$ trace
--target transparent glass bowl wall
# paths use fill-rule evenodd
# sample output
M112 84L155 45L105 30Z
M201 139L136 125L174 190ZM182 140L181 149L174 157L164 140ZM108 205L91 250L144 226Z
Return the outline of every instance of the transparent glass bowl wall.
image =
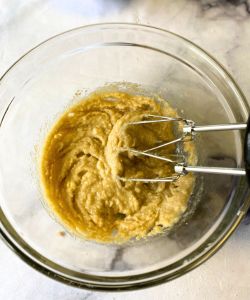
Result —
M171 33L155 28L130 24L101 24L75 29L57 36L43 43L25 55L5 74L0 83L0 111L1 115L0 140L0 211L2 236L11 247L28 263L40 271L55 279L84 288L103 289L129 289L140 288L160 283L177 277L198 265L217 250L238 224L249 206L245 179L222 176L199 176L192 199L192 203L198 203L194 214L181 223L169 234L121 245L106 245L82 240L61 233L64 229L48 213L44 207L38 178L37 161L43 140L46 133L57 117L73 102L77 100L76 92L80 90L82 95L111 82L131 82L139 85L150 93L157 93L177 108L180 114L201 124L212 124L228 122L246 122L249 109L241 92L227 72L211 57L192 43ZM199 163L206 165L229 166L242 166L242 132L201 134L197 140ZM120 89L134 89L120 83Z

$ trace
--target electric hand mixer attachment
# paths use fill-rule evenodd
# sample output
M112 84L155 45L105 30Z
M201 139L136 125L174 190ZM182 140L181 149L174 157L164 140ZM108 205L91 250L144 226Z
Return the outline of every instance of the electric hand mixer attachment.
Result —
M173 182L190 172L197 173L205 173L226 175L247 176L249 183L250 181L250 118L247 123L225 124L198 126L191 120L154 115L145 115L143 120L129 123L126 126L136 126L146 124L150 124L162 122L173 122L180 125L182 124L181 135L172 141L167 141L151 148L140 151L130 148L125 150L137 155L141 155L165 161L173 166L174 172L172 176L160 178L134 178L118 177L123 181L146 182ZM245 168L231 168L196 166L188 166L183 156L178 154L176 156L177 159L162 156L155 154L155 151L163 147L165 147L171 144L175 144L192 140L196 133L218 131L228 131L231 130L246 130L245 136L244 151Z

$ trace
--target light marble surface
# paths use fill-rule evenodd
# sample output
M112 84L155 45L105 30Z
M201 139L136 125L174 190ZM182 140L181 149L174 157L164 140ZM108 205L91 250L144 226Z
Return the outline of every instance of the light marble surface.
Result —
M208 51L222 63L232 74L250 102L250 15L246 10L246 5L242 4L237 6L225 3L218 6L213 6L220 1L212 0L203 1L203 7L200 1L180 0L56 0L0 0L0 76L17 59L28 50L45 39L63 31L79 26L92 23L117 21L142 23L167 29L190 39ZM0 299L15 300L41 300L60 299L64 300L87 299L121 299L125 300L134 299L153 299L157 300L166 299L239 299L244 300L250 298L250 225L245 221L220 251L200 267L182 277L163 285L142 291L121 293L97 293L71 288L47 278L27 266L8 249L1 241L0 244Z

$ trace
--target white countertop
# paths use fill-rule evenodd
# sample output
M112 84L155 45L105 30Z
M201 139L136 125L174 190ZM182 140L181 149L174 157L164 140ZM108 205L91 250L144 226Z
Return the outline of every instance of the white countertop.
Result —
M219 1L213 0L194 1L188 0L72 0L0 0L0 76L17 59L32 47L51 36L72 28L87 24L101 22L133 22L151 25L169 30L188 38L208 51L224 65L236 80L250 102L250 14L246 10L246 4L234 5L225 3L218 6L212 6ZM96 293L73 288L54 281L35 271L28 266L17 257L0 241L0 299L13 300L43 300L58 299L67 300L120 299L124 300L135 299L145 300L182 299L188 300L213 299L236 299L245 300L250 299L250 225L245 221L233 235L221 250L201 266L189 273L171 282L153 288L135 292L117 293Z

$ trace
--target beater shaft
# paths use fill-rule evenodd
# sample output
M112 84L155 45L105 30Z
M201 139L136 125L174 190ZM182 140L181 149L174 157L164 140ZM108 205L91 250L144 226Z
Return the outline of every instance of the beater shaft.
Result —
M230 168L214 167L210 167L192 166L176 165L175 168L174 167L176 173L184 174L189 172L198 173L217 174L226 175L245 176L246 174L246 173L245 169L235 168Z
M238 130L243 130L247 128L247 124L243 123L238 123L234 124L225 124L211 125L197 126L193 124L186 125L183 127L183 131L184 133L199 132L219 131Z

